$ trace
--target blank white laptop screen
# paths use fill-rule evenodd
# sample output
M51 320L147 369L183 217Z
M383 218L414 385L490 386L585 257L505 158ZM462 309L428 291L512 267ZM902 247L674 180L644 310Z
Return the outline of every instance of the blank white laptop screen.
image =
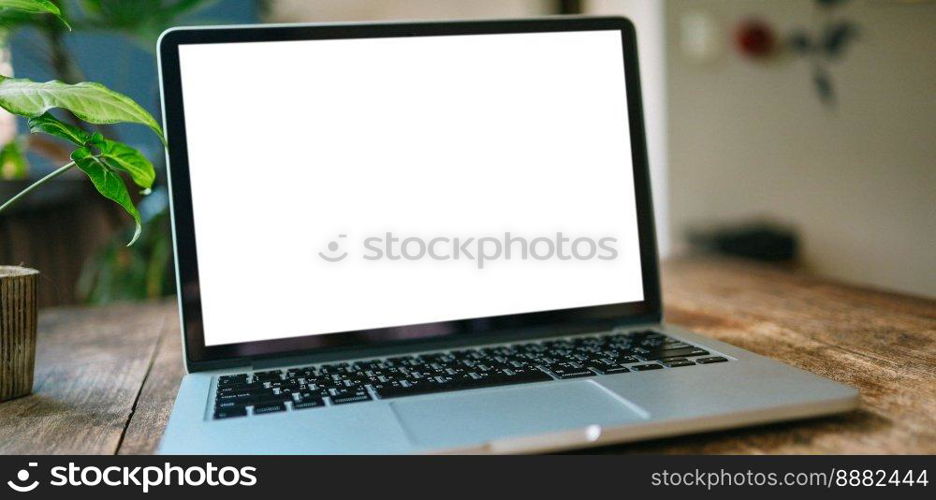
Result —
M214 345L637 301L643 300L635 195L620 32L614 31L573 32L181 45L179 49L205 344Z

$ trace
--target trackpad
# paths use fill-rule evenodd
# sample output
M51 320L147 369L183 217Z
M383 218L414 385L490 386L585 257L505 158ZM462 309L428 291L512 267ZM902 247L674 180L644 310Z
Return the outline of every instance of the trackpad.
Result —
M522 385L479 391L449 393L430 398L393 400L391 405L411 440L418 446L438 447L478 444L497 438L524 436L581 428L593 424L608 426L647 419L646 412L590 380L527 386Z

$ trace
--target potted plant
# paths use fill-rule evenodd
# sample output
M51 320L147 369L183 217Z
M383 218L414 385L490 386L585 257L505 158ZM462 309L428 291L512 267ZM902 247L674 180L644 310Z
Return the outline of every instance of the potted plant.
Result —
M161 128L152 115L130 98L97 83L85 82L70 84L57 81L37 82L0 75L0 107L10 113L24 117L31 133L46 134L71 144L70 160L7 200L0 200L0 213L35 190L69 170L77 169L83 172L101 195L119 205L134 221L135 231L127 246L131 245L139 238L142 227L140 214L131 196L125 177L145 195L149 193L155 179L155 171L151 162L136 149L88 129L84 124L103 125L132 123L147 126L166 144ZM0 401L30 393L35 349L36 310L35 303L35 271L5 266L0 274L0 314L12 321L0 321L0 338L4 345L14 345L9 351L0 352ZM0 9L9 9L28 14L52 15L68 26L59 8L49 0L0 0ZM73 123L58 118L53 112L67 114Z

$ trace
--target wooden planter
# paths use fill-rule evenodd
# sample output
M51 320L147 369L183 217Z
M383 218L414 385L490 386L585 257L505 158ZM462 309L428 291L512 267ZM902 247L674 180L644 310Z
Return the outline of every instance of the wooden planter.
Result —
M34 370L37 327L38 271L22 267L8 266L0 266L0 402L29 394L32 390Z

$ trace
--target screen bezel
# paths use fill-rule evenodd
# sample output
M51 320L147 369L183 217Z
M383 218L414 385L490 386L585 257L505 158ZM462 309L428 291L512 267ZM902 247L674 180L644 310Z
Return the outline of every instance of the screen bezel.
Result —
M169 180L177 283L186 365L190 372L240 364L245 360L358 350L369 346L407 345L473 336L478 339L504 335L522 337L525 330L552 325L580 325L598 322L637 323L660 321L662 313L657 253L634 26L628 19L619 17L564 17L547 19L361 24L293 25L174 28L162 34L158 43L165 132L168 138L167 167ZM431 323L211 346L206 346L202 328L197 255L190 182L178 47L187 44L365 38L583 31L616 30L621 32L629 122L644 297L644 301Z

